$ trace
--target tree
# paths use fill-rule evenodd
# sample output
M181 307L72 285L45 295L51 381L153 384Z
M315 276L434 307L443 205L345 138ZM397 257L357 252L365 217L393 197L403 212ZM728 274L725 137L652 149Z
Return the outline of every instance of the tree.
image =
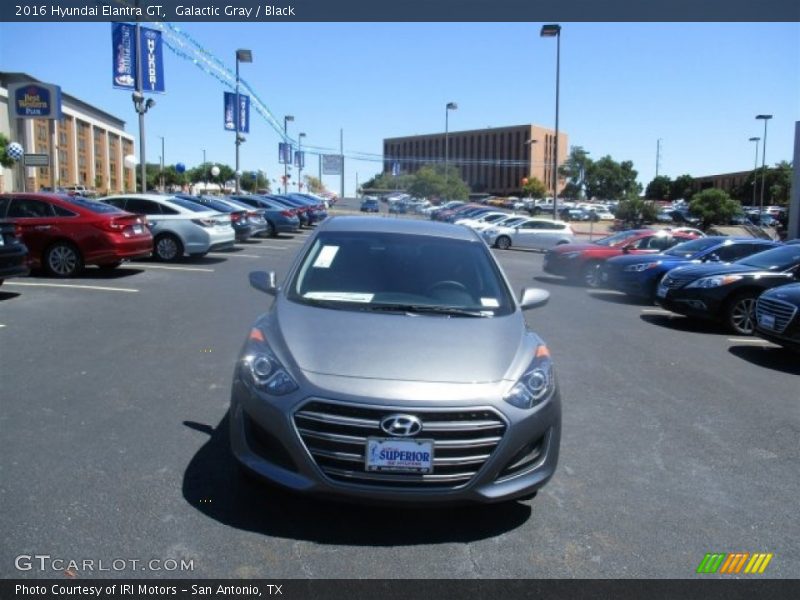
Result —
M582 146L572 146L567 160L559 168L559 176L568 180L560 195L562 198L577 199L582 197L586 174L592 162L588 157L589 152L584 150Z
M667 200L671 198L672 185L672 181L670 177L661 175L654 178L647 186L645 193L645 198L653 200Z
M311 175L305 175L304 178L306 185L307 189L312 193L318 194L318 193L326 191L326 189L324 185L319 178L315 177Z
M792 164L786 161L781 161L772 168L767 168L764 189L764 205L782 205L788 203L791 189L792 171ZM760 205L760 196L762 173L761 168L750 173L744 182L731 191L731 196L744 204L753 205L753 188L755 184L755 204Z
M268 193L270 189L270 183L264 172L259 170L260 171L248 171L241 174L240 181L240 186L242 190L253 192L266 189Z
M394 176L387 172L383 172L377 174L371 179L363 183L360 188L365 189L394 190L407 190L409 186L413 183L415 174L406 174Z
M685 174L676 178L671 184L670 199L674 200L683 199L688 202L692 197L693 193L693 183L694 179L691 175Z
M17 163L9 157L7 153L7 147L10 143L9 139L4 135L0 132L0 165L6 168L11 168Z
M537 177L529 177L527 182L521 187L526 196L537 199L545 196L547 192L543 183Z
M641 191L641 186L636 180L638 173L633 167L632 161L625 161L618 163L607 155L597 161L587 163L586 172L586 191L588 196L607 200L623 198L633 194L638 195Z
M448 177L445 177L444 165L425 165L412 175L413 180L405 190L414 197L425 198L467 199L469 192L469 187L461 179L457 167L448 166Z
M701 226L704 230L715 224L726 224L735 215L741 212L741 204L737 201L731 198L727 192L723 190L715 188L709 188L694 195L689 205L689 213L700 218L702 222Z
M658 210L657 206L654 202L643 199L636 194L631 194L618 204L615 214L616 217L621 220L628 226L638 227L646 223L655 221Z

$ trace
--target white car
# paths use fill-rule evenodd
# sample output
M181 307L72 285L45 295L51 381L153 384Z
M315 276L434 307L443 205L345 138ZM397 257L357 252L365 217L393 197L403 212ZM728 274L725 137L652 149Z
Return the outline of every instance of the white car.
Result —
M205 255L209 252L233 247L235 240L235 231L231 225L230 216L209 209L205 206L175 196L152 194L129 194L102 198L100 201L117 207L130 213L145 215L154 239L154 257L163 261L177 261L186 254L197 257Z
M484 222L475 224L472 229L479 233L491 228L502 227L511 227L528 219L529 217L522 215L504 213L504 218L491 222Z
M509 213L496 211L498 212L489 212L481 215L475 218L466 218L455 220L455 225L463 225L468 227L474 229L476 225L484 223L492 223L500 220L508 216Z
M558 245L571 243L575 243L575 235L569 224L565 222L539 218L528 218L510 227L495 227L484 230L481 234L487 244L504 250L513 247L542 250L549 249Z

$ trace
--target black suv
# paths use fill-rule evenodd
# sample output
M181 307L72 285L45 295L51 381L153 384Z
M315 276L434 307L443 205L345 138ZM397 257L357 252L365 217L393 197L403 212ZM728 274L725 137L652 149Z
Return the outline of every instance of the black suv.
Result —
M785 245L752 255L728 265L708 264L677 267L668 272L659 283L656 293L656 303L671 311L689 316L723 321L736 334L751 335L755 330L755 307L758 296L766 290L800 280L800 245Z
M789 284L766 291L758 299L756 305L756 335L800 353L800 284Z

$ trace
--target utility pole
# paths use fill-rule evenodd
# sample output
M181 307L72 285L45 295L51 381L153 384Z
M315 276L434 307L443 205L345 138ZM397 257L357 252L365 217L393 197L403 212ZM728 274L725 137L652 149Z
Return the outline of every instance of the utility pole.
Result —
M655 177L658 177L659 173L660 159L660 153L661 141L660 137L657 141L656 163L655 173Z
M345 172L344 165L343 140L343 129L340 129L340 151L341 171L340 194L340 198L344 199L344 189L345 191L344 176Z

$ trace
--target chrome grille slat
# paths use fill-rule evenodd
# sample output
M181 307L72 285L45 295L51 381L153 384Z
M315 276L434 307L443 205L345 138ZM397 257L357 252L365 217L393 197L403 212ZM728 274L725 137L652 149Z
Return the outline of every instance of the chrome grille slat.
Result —
M759 298L756 305L756 315L759 325L765 315L769 315L774 318L775 328L765 328L779 333L783 333L794 318L797 312L797 307L790 303L770 298Z
M327 477L340 483L389 487L397 489L431 488L452 489L468 483L486 462L502 439L507 426L502 416L491 408L426 408L365 406L340 402L311 399L294 414L295 428L312 458ZM365 456L367 437L389 437L379 426L383 418L396 413L414 415L422 421L422 430L415 438L434 440L433 474L370 472L365 470Z

